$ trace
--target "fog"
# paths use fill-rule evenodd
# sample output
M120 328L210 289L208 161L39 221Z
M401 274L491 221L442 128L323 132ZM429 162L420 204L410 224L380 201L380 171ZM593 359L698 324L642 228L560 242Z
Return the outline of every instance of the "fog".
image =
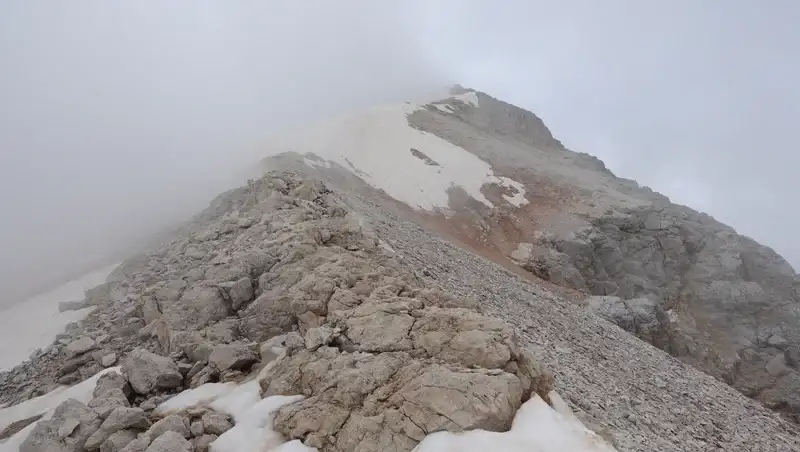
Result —
M795 193L800 193L793 126L800 113L800 91L793 86L800 77L800 13L796 2L694 1L657 2L575 0L564 2L451 0L393 2L337 1L93 1L71 2L6 0L0 18L0 281L2 305L70 270L77 271L192 213L233 182L236 170L253 162L268 136L284 128L363 106L418 97L453 81L473 87L538 113L568 148L597 155L618 175L633 178L684 203L706 212L771 246L800 266L800 243L793 237L800 224Z
M776 250L800 270L800 201L800 154L798 150L797 123L800 118L800 2L792 0L755 1L745 0L681 0L653 2L631 0L517 1L486 2L467 0L452 3L427 17L440 36L438 62L450 69L454 78L537 113L567 147L599 156L617 175L632 178L670 196L672 200L708 213Z
M231 181L231 171L252 162L262 140L284 127L324 117L336 112L384 102L398 101L446 84L434 74L415 40L411 8L350 1L285 2L281 1L74 1L4 1L0 20L0 178L2 223L0 227L0 304L12 302L22 291L126 246L139 238L200 208Z

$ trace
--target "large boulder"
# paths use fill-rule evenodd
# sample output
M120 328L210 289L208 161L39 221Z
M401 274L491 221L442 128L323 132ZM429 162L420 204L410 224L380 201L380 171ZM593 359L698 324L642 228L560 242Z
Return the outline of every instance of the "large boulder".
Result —
M274 422L275 429L290 439L303 439L305 444L324 451L383 450L411 451L428 432L445 430L458 432L473 429L504 431L509 428L517 410L532 393L547 394L552 388L552 376L541 368L532 356L519 348L513 329L503 322L465 308L442 308L437 305L438 298L429 293L426 298L398 297L396 290L376 289L370 301L348 310L335 311L328 316L326 325L307 331L305 348L294 349L266 369L260 382L263 396L305 394L307 398L279 409Z
M170 358L157 355L144 349L139 348L132 351L123 360L122 369L134 391L139 394L148 394L159 389L170 389L178 387L183 383L183 377L176 363Z
M97 414L86 405L74 399L69 399L56 407L51 419L39 421L26 439L20 446L20 452L83 452L85 443L90 436L98 430L101 424L101 420Z

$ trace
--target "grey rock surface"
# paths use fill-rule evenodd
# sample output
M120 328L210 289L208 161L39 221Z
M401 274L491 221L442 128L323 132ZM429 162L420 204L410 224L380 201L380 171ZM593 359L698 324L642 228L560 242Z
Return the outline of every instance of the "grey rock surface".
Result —
M143 349L136 349L126 356L123 361L122 369L134 391L139 394L147 394L158 389L170 389L182 385L183 377L180 373L176 363L168 357L160 356Z
M84 443L99 428L101 421L97 415L86 405L74 399L69 399L57 407L54 411L52 418L39 421L30 434L20 446L20 452L82 452Z
M209 364L214 366L217 371L249 369L253 364L259 360L259 356L253 346L242 344L227 344L215 346L208 359Z
M178 234L143 258L127 263L112 285L126 294L125 303L109 289L99 291L100 307L63 337L61 347L82 336L110 336L103 348L125 359L131 354L168 371L169 389L148 377L129 382L112 377L100 378L94 398L122 393L132 406L161 403L152 396L171 396L201 374L212 380L232 377L206 363L215 348L224 344L267 344L276 340L288 355L274 362L261 383L264 394L305 394L307 399L280 409L274 425L285 436L301 438L326 450L351 450L359 444L367 450L382 450L391 441L400 450L411 450L424 432L415 425L456 431L476 427L504 430L529 391L548 393L552 384L585 424L609 433L619 451L698 451L731 450L780 451L800 449L797 428L734 390L659 351L590 312L483 259L438 238L416 224L398 219L387 206L349 194L336 194L317 183L286 173L274 174L220 196ZM187 414L168 416L122 448L127 452L144 452L170 431L172 447L200 447L189 426L199 418ZM0 379L3 400L19 400L32 385L14 381L18 375L41 375L43 385L67 359L62 355L42 355ZM235 311L218 286L248 278L252 281L253 299ZM793 368L792 348L766 348L770 359L783 352L785 367ZM142 300L156 299L158 311L145 323ZM136 317L146 326L131 336L119 334ZM791 373L775 377L785 389L797 385ZM210 344L208 356L188 356L203 343ZM102 419L87 406L96 427L85 438L100 427ZM638 321L649 310L624 311ZM79 373L93 365L87 361L74 370ZM441 397L442 387L452 392L452 397ZM130 380L134 365L123 371ZM757 369L767 375L766 362ZM554 381L545 369L553 369Z
M193 448L192 444L179 434L171 431L165 433L154 440L146 450L146 452L193 452Z
M110 413L100 426L85 442L84 448L89 451L97 449L113 434L119 431L129 429L146 429L150 427L150 422L147 416L141 408L117 407Z

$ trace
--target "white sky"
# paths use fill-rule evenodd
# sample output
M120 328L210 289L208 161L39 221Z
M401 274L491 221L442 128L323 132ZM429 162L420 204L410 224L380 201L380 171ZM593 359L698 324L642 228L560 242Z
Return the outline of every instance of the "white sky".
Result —
M731 0L644 2L636 0L500 1L457 0L389 2L307 0L303 2L186 0L119 2L88 0L80 2L5 0L0 15L0 281L0 304L35 279L104 252L202 205L226 183L230 167L247 163L264 138L283 128L366 105L413 97L449 81L473 87L536 112L569 148L598 155L620 176L633 178L682 202L711 214L774 248L800 267L800 244L793 235L800 227L796 196L800 191L794 122L800 117L800 26L800 3L789 0L763 2Z

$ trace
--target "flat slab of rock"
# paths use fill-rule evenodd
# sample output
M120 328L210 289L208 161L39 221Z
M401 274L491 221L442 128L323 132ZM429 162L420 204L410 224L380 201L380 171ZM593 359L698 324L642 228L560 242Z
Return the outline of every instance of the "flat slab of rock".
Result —
M85 336L71 342L66 346L65 351L68 357L74 357L95 349L97 346L96 342L90 337Z

